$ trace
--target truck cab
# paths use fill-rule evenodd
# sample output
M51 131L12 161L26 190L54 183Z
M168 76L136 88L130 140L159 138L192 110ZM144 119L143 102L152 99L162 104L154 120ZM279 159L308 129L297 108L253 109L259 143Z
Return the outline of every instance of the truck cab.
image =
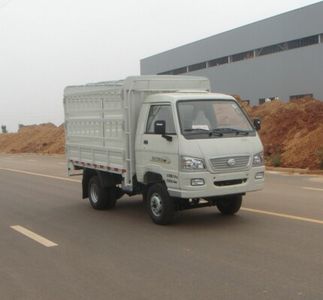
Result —
M221 208L220 202L224 203L223 213L233 214L240 208L242 197L246 192L259 190L263 188L264 180L264 168L263 147L254 125L233 97L222 94L203 92L179 91L175 93L158 94L147 97L142 106L138 121L135 147L137 180L148 186L154 185L155 181L162 183L170 198L177 199L177 206L184 209L214 204ZM152 217L158 220L158 214L163 211L161 191L146 194L152 212Z

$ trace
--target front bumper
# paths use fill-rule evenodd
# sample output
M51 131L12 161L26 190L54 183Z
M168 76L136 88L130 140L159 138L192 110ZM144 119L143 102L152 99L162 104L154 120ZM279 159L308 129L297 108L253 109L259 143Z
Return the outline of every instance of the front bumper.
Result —
M261 179L256 179L256 174L264 173L266 167L263 166L259 167L254 167L247 171L241 172L218 174L214 174L207 172L179 172L179 183L180 189L168 188L169 196L183 198L202 198L233 194L242 194L248 192L255 191L263 189L264 183L264 177ZM200 186L191 186L191 180L196 178L204 180L204 185Z

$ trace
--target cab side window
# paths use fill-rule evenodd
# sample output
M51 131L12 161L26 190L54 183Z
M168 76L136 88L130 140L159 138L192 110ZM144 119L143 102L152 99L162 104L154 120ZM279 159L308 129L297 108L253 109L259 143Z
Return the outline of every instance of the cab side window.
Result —
M147 124L146 129L146 133L150 134L154 134L154 127L155 121L165 121L166 123L166 134L176 134L175 129L171 106L169 105L152 105L150 108Z

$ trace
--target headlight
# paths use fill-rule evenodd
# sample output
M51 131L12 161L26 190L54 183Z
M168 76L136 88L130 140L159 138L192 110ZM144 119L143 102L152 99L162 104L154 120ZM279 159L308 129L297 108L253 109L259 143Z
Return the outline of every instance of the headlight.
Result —
M253 157L253 167L258 166L263 166L264 164L264 156L263 152L262 152L255 154Z
M197 158L181 156L181 169L185 171L200 171L205 169L205 164L203 159Z

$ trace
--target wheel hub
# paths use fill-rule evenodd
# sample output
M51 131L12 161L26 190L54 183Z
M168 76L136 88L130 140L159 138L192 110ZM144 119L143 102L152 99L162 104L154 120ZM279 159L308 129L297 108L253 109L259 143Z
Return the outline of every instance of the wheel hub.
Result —
M97 203L98 201L99 188L97 184L92 184L90 190L91 198L94 203Z
M154 193L151 197L150 202L151 210L154 215L158 217L161 216L163 208L162 200L159 194Z

